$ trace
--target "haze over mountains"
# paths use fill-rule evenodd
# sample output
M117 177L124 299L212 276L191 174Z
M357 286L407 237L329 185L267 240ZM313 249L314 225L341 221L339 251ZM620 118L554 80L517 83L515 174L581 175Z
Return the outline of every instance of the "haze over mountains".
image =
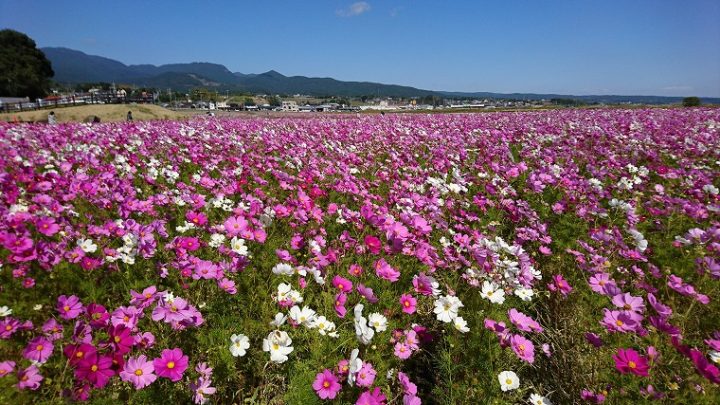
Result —
M197 87L203 87L221 92L225 90L272 94L303 94L319 96L349 96L420 97L430 95L459 98L486 98L535 100L557 98L571 98L588 102L615 103L629 102L653 104L676 103L681 101L682 97L596 95L581 96L550 94L515 93L509 94L485 92L449 92L425 90L412 87L368 82L341 81L330 78L313 78L302 76L285 76L273 70L258 74L247 74L232 72L223 65L204 62L169 64L158 66L148 64L138 65L127 65L115 60L99 56L89 55L77 50L55 47L47 47L41 49L50 61L55 72L54 81L67 84L101 82L112 82L164 89L169 88L182 91ZM720 103L720 98L702 98L705 103Z

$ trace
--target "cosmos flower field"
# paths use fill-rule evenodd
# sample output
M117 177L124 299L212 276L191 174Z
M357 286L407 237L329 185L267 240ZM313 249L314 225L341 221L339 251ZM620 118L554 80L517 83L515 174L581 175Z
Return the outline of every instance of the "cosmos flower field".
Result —
M719 403L720 370L720 109L574 110L507 113L170 121L131 123L40 125L0 125L0 403L237 403L273 404L642 403Z

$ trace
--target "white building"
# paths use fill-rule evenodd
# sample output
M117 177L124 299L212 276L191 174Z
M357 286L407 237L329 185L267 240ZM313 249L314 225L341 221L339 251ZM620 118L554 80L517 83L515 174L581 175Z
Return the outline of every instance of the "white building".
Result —
M282 110L285 111L292 111L296 112L299 111L298 104L294 101L282 101Z

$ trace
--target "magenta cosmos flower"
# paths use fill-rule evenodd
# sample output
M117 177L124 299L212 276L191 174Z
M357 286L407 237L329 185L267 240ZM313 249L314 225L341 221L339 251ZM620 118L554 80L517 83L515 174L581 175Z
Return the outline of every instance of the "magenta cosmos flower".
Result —
M159 377L167 378L174 382L179 381L182 377L184 372L187 368L188 364L188 356L184 355L181 349L177 348L171 349L164 349L161 354L161 357L153 360L155 371Z
M412 295L408 294L403 294L400 298L400 302L403 312L407 314L411 314L415 313L417 301Z
M46 338L42 336L38 336L31 340L23 351L23 355L26 359L40 363L45 363L51 355L54 347L51 341Z
M155 370L153 362L147 360L145 355L141 355L137 357L132 357L128 359L123 369L120 373L120 378L124 381L132 383L136 390L142 389L155 381L157 377L154 373Z
M77 379L89 381L95 388L102 388L107 384L109 380L115 373L112 369L113 364L113 360L111 356L93 354L93 355L85 357L78 365L75 371L75 375Z
M334 399L337 395L341 388L337 378L330 370L326 369L322 373L318 373L315 380L312 385L313 388L321 399Z
M649 367L646 359L638 354L634 349L622 349L621 347L616 355L612 355L615 362L615 366L618 371L623 374L630 373L640 376L648 376Z
M74 295L67 297L64 295L62 295L58 298L57 309L63 319L69 320L77 318L83 310L83 306L78 297Z

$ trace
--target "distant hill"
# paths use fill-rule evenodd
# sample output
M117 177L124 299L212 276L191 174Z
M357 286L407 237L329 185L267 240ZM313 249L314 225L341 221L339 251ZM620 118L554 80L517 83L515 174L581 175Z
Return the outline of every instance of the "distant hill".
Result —
M238 72L232 72L222 65L204 62L169 64L158 66L148 64L136 65L126 65L118 61L99 56L89 55L79 51L66 48L47 47L41 49L50 61L55 72L54 80L61 83L113 82L184 91L197 87L204 87L221 91L225 90L272 94L302 94L320 96L344 96L419 97L434 95L451 98L539 100L557 98L582 100L586 102L667 104L680 102L682 97L596 95L580 96L553 94L468 92L448 92L424 90L413 87L369 82L341 81L331 78L313 78L302 76L285 76L274 70L258 74L245 74ZM720 98L702 98L704 103L720 103Z

